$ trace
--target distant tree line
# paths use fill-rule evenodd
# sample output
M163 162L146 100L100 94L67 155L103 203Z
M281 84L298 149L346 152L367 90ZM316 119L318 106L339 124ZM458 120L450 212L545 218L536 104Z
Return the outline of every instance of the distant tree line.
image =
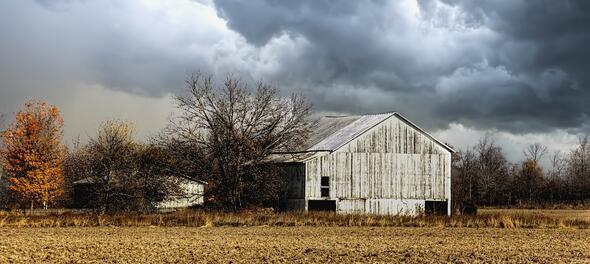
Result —
M556 152L549 154L546 146L539 143L530 144L523 152L525 159L518 163L511 163L506 160L501 148L490 137L483 137L475 147L460 152L453 156L452 165L452 190L454 207L458 210L464 210L469 207L474 206L537 206L545 204L568 204L572 205L590 202L590 136L581 136L576 147L569 153ZM551 165L547 168L542 168L540 162L542 158L548 158Z
M41 101L29 101L5 130L0 132L0 208L77 207L82 199L86 202L84 206L101 212L148 211L170 198L185 195L179 183L189 181L204 181L208 183L205 190L206 204L216 208L237 211L245 208L262 206L267 207L275 206L284 188L277 166L265 161L269 154L293 149L305 142L314 124L310 118L312 106L300 95L281 96L277 88L260 81L252 86L230 75L221 83L215 82L213 76L195 73L186 80L187 87L186 92L174 98L178 110L164 130L143 143L136 140L132 122L118 120L110 120L102 123L95 136L88 139L87 143L76 142L69 149L63 145L63 120L57 107ZM84 193L78 193L83 186Z

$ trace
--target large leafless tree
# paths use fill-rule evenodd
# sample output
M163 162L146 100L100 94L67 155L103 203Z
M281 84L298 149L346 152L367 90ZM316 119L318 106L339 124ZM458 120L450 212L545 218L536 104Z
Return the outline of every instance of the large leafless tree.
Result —
M206 193L209 201L227 209L236 210L249 206L269 206L274 204L278 198L282 183L279 177L277 167L265 161L270 154L294 150L306 141L313 125L311 118L311 105L301 95L281 96L277 88L263 82L258 82L252 86L230 75L221 83L216 83L213 76L197 73L192 75L186 81L188 91L174 98L179 112L172 117L170 123L159 138L177 158L177 174L190 179L206 180L208 183Z
M505 186L508 181L508 164L501 147L497 145L491 137L487 136L480 140L474 149L477 157L477 169L478 187L479 195L478 199L480 203L489 204L498 203L507 198L502 194L506 194Z
M537 163L537 164L540 163L541 159L546 155L548 151L547 147L538 142L536 143L529 144L523 152L524 156L528 159L533 161Z

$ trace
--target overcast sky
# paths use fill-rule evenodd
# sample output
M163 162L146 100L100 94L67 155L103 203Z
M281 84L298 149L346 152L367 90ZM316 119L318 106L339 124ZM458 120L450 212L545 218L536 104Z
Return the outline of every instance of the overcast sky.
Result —
M567 151L576 143L579 135L590 132L590 49L590 1L518 0L472 1L465 0L385 1L340 1L316 0L294 1L265 0L173 1L125 0L1 0L0 5L0 113L4 113L8 122L25 100L43 99L62 108L65 119L67 140L92 135L101 121L112 118L129 119L136 122L140 135L144 137L161 129L173 108L169 95L180 92L187 73L197 70L222 76L231 72L247 80L263 79L280 87L284 93L298 92L308 96L318 112L350 114L396 111L459 149L474 145L481 136L489 134L501 144L511 161L522 159L521 150L527 143L540 142L555 150Z

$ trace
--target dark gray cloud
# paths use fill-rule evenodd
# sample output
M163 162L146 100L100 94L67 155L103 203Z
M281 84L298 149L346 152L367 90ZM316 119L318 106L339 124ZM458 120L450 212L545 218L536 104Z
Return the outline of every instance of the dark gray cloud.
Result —
M590 15L590 2L586 1L486 1L477 6L471 1L447 1L447 3L476 16L481 25L489 28L501 36L501 41L496 51L487 57L491 65L505 67L519 82L515 84L514 90L523 90L519 93L508 96L503 101L498 110L500 116L512 116L519 121L526 123L526 119L537 122L536 127L578 127L581 122L588 122L587 116L590 109L584 103L585 99L590 97L590 75L586 74L590 71L590 52L585 45L590 39ZM533 90L536 96L527 95L527 90Z
M249 1L215 0L218 13L228 21L228 26L240 33L251 43L258 46L264 46L278 36L285 35L304 38L309 44L295 64L271 77L291 86L303 87L321 109L348 112L397 110L427 121L429 127L444 127L450 122L459 122L481 128L495 128L516 132L545 131L557 128L576 129L588 120L590 109L585 103L590 96L589 51L586 46L590 39L590 1L419 1L415 7L411 1L284 1L261 0Z

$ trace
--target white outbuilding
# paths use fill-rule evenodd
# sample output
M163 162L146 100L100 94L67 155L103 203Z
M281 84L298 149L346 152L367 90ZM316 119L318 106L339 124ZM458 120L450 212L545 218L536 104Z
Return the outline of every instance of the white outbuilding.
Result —
M207 183L203 181L193 181L183 180L179 183L179 187L182 189L183 195L177 196L171 196L166 199L167 200L160 203L155 207L160 210L164 210L164 211L173 209L186 208L190 207L203 205L204 201L204 188Z

